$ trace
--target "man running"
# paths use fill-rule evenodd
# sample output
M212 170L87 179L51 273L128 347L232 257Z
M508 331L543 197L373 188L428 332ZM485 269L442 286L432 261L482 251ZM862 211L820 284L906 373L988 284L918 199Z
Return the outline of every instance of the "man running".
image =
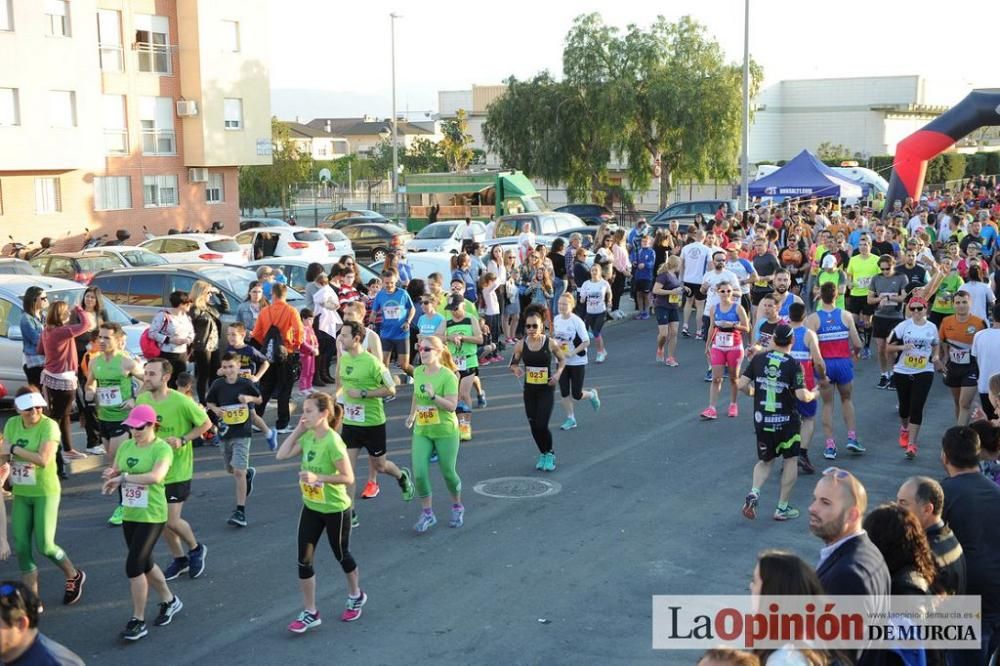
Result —
M967 291L959 290L953 298L955 314L945 317L938 328L941 347L939 359L946 359L937 369L944 372L943 382L950 390L954 400L957 425L963 426L968 425L973 402L976 398L979 374L976 360L971 353L973 340L977 332L986 328L986 324L982 319L970 314L971 306L971 296Z
M817 387L817 379L822 380L826 378L826 367L821 354L817 334L804 326L805 308L804 303L793 303L789 310L790 323L793 333L793 341L789 354L799 362L803 369L805 388L811 391ZM808 450L814 431L818 405L816 400L807 402L797 400L797 410L801 420L800 429L801 440L798 464L800 473L812 474L816 471L808 456Z
M893 359L886 349L886 343L892 331L903 319L902 307L907 295L908 278L904 275L894 273L894 259L889 255L882 255L879 260L880 275L873 277L869 285L868 302L875 308L872 324L872 334L876 342L877 354L881 373L877 389L893 389L892 374Z
M872 332L871 319L875 311L875 304L869 302L870 284L872 279L880 274L880 257L871 253L871 238L867 235L862 235L858 244L858 254L850 258L846 270L850 295L847 300L847 309L859 320L864 346L861 359L867 359L871 357L870 347Z
M165 580L172 580L187 572L191 578L198 578L204 572L207 547L197 540L189 523L181 517L184 503L190 495L193 475L193 441L209 430L212 424L206 413L194 400L175 390L168 388L172 370L170 360L155 358L146 363L144 373L146 390L136 398L136 404L151 406L156 413L159 428L157 436L167 442L173 450L172 463L163 481L169 515L162 535L174 559L164 571ZM186 556L182 548L182 541L189 547Z
M690 337L688 323L692 308L696 311L696 324L699 328L697 337L702 338L704 330L700 328L705 306L705 294L700 290L711 252L710 248L705 243L705 233L703 229L697 229L694 233L695 241L683 247L680 254L681 262L680 275L687 292L687 297L684 304L682 324L682 336Z
M816 401L816 392L805 388L803 368L789 353L795 337L789 325L781 324L776 329L772 339L773 349L757 355L749 363L739 381L739 388L754 399L754 417L758 460L753 471L752 488L746 497L742 512L745 517L752 520L756 518L761 488L769 476L773 462L779 455L784 459L779 500L773 518L782 522L800 516L799 510L789 505L788 500L798 474L797 462L800 446L799 417L795 401L808 402Z
M855 413L852 398L854 371L852 355L860 351L862 344L851 314L836 307L835 302L838 294L836 284L827 281L820 289L820 304L818 309L807 318L805 325L817 334L820 351L826 367L826 379L820 383L820 392L822 399L822 421L825 438L824 458L836 459L837 449L833 433L833 414L835 399L834 388L840 395L842 416L847 427L847 449L853 453L865 453L864 449L857 439Z
M777 308L779 318L784 323L788 323L789 307L794 303L803 303L802 299L797 295L789 291L792 285L791 273L786 268L781 268L775 272L772 279L772 283L774 290L772 294ZM755 314L755 317L759 319L763 314L758 303Z
M383 362L387 367L394 351L400 368L404 373L408 384L413 373L413 369L409 362L410 356L410 325L415 314L415 307L408 293L403 289L396 287L400 276L396 270L390 268L382 272L383 289L376 295L372 305L372 314L381 316L380 336L383 352Z

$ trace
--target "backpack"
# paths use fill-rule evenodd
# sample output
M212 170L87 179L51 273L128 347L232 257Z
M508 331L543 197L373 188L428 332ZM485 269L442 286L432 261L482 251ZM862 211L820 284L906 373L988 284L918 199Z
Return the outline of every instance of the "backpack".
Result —
M285 338L281 331L277 326L276 323L272 323L265 335L263 342L261 351L269 363L286 363L289 353L285 345Z
M147 359L157 358L162 354L161 345L149 336L149 331L151 330L148 326L141 334L139 339L140 349L143 356ZM166 329L169 324L169 316L163 311L165 316L162 327L159 332L162 334Z

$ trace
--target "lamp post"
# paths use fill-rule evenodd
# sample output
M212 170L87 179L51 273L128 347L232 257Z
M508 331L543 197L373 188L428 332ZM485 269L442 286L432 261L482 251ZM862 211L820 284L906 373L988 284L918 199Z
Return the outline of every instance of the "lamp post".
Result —
M397 225L400 221L399 200L399 186L398 181L399 177L398 158L398 126L396 106L396 90L395 69L396 65L395 52L395 20L401 16L394 13L390 13L391 25L391 49L392 91L392 143L393 163L392 178L394 210Z
M745 0L745 23L744 46L743 80L742 134L741 179L740 201L742 210L746 211L749 207L748 177L749 165L748 153L749 147L749 35L750 0Z

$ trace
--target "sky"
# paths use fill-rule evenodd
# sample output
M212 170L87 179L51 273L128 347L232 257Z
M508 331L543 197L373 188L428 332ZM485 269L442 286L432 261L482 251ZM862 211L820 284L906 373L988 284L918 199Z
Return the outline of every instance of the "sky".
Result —
M395 12L397 109L415 121L437 111L437 91L470 89L471 85L498 83L511 75L523 79L545 69L560 77L563 41L576 15L600 12L606 23L624 28L631 23L648 27L660 13L671 21L688 14L706 26L732 62L742 62L744 0L600 0L578 1L511 0L489 3L472 0L364 0L270 0L272 113L283 119L370 115L391 116L391 13ZM766 87L783 79L916 74L926 76L944 98L936 103L956 103L971 87L1000 87L997 53L986 33L977 39L974 28L1000 25L1000 2L985 0L954 0L948 3L925 0L751 0L750 54L764 69Z

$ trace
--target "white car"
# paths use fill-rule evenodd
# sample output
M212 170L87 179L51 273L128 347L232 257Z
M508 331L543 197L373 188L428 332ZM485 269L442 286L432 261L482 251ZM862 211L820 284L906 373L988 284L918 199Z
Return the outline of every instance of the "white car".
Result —
M139 245L160 255L170 263L208 262L215 263L243 264L250 260L249 250L241 247L231 236L214 234L193 233L189 234L178 234L155 237Z
M317 228L287 227L261 227L242 231L235 236L236 243L246 250L248 259L254 260L270 257L299 257L319 262L328 259L329 251L327 238Z
M406 260L412 270L412 279L426 280L429 275L436 272L441 275L446 287L448 286L452 274L451 261L455 254L448 252L421 252L408 254ZM377 274L381 274L384 263L380 261L370 265L369 268Z
M459 253L462 247L463 237L466 225L464 220L448 220L430 224L421 229L414 238L407 243L406 248L409 252L415 253L422 252L444 252ZM474 242L484 242L486 238L486 230L484 225L477 221L471 221Z
M120 246L106 246L82 250L80 254L89 255L114 257L121 262L122 267L138 267L160 265L170 262L158 254L143 247L135 246Z
M327 241L328 255L329 258L334 258L338 260L345 255L355 258L356 256L350 239L341 230L320 228L318 231L323 234Z

